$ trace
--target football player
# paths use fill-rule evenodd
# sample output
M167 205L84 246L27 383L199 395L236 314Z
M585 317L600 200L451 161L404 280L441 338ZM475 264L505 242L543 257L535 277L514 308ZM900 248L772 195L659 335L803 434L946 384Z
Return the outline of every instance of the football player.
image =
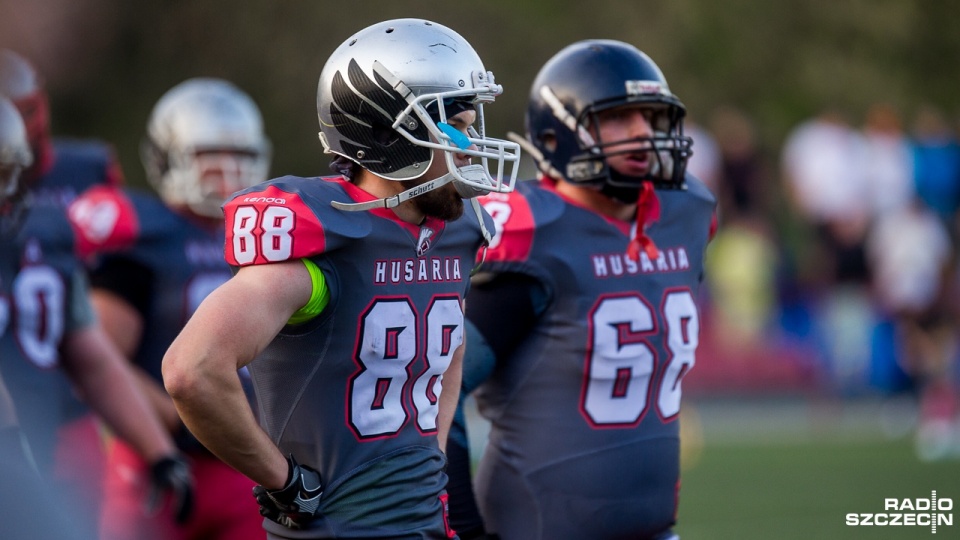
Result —
M52 483L62 502L75 516L74 530L89 538L96 532L95 502L99 500L96 478L86 484L82 465L96 469L100 452L96 439L88 445L75 438L70 461L56 451L70 417L63 412L71 407L66 381L58 367L62 367L72 384L115 433L134 447L159 472L150 486L184 493L187 487L177 482L178 457L174 444L140 393L132 389L133 374L92 314L84 269L74 254L75 238L60 199L42 196L41 189L48 177L37 170L35 157L29 169L22 156L34 157L28 141L30 123L20 124L21 146L4 148L4 181L0 203L0 323L4 331L0 340L0 367L16 408L19 421L44 480ZM4 94L17 96L24 87L16 56L0 53L0 87ZM76 169L78 178L90 170ZM13 103L22 105L24 98Z
M8 99L0 96L0 221L4 221L12 205L12 198L19 190L21 172L32 164L33 156L27 141L25 128L19 112ZM34 467L24 444L13 401L0 373L0 447L6 459L18 461L13 469ZM8 298L0 296L0 335L4 335L11 330L11 308ZM4 275L0 277L0 283L12 277ZM1 235L7 231L0 231Z
M80 192L94 185L115 185L123 182L123 175L111 147L100 140L53 137L50 126L50 106L43 80L32 64L21 55L8 49L0 49L0 94L12 99L23 117L30 147L35 158L31 166L22 172L23 183L30 185L30 198L35 202L63 208ZM66 376L55 370L53 376L61 378L64 405L61 425L58 429L52 472L59 488L81 494L82 514L93 516L99 514L104 468L103 431L100 421L87 405L78 399Z
M230 277L230 268L223 259L224 232L221 205L230 194L266 180L270 161L270 145L264 133L261 115L252 98L232 84L221 79L197 78L180 83L161 96L148 121L142 156L148 178L159 195L99 186L84 193L70 206L70 217L81 232L84 251L98 254L91 270L94 307L112 339L136 367L142 389L187 458L194 479L195 509L145 514L141 509L149 500L149 467L135 450L120 440L109 448L105 500L101 524L104 540L220 538L235 540L263 538L256 502L248 496L255 484L211 454L184 427L161 381L161 360L167 348L206 295Z
M658 65L634 46L613 40L587 40L563 48L541 68L532 86L527 110L525 150L535 158L541 172L540 180L521 183L512 194L491 194L480 199L496 223L497 232L474 283L468 307L468 360L465 393L482 381L475 395L481 414L491 422L490 436L475 478L477 502L488 532L506 540L615 539L672 539L679 485L679 418L682 377L694 366L699 327L697 292L702 277L704 252L713 230L715 199L700 181L684 172L692 142L683 132L684 105L672 94ZM451 437L451 493L463 493L470 471L463 437ZM469 520L468 500L451 499L453 521L482 535L478 519Z
M164 380L187 426L212 451L260 484L255 491L269 538L455 538L447 523L443 446L459 393L463 337L463 302L476 253L493 224L472 197L488 192L509 192L513 186L520 148L514 143L485 137L482 109L503 91L471 46L454 30L426 20L402 19L377 23L353 35L331 54L320 75L317 100L321 143L342 176L322 178L282 177L235 195L224 207L227 231L226 258L239 272L204 301L164 358ZM249 365L259 405L259 423L246 407L234 372Z

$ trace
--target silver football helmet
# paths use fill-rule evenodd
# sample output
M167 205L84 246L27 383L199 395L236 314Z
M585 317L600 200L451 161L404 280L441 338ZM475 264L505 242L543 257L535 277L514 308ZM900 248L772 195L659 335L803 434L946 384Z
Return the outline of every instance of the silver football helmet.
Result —
M260 111L248 95L227 81L209 78L196 78L185 81L170 90L156 103L147 125L147 134L141 149L141 155L149 180L167 204L188 207L199 216L222 217L221 204L232 193L266 180L269 172L271 147L265 135ZM215 177L207 176L210 170L219 171Z
M469 198L486 193L513 191L519 160L519 147L515 142L486 137L482 106L493 101L503 92L470 44L456 32L440 24L420 19L397 19L372 25L350 37L334 51L323 68L318 84L317 105L320 127L320 138L326 153L338 154L387 180L409 180L421 177L431 165L436 149L443 150L449 173L394 197L365 204L335 206L349 210L363 210L375 207L390 207L452 181L462 197ZM469 108L476 111L477 119L466 135L447 124L447 118ZM480 163L457 167L454 162L455 152L480 159Z
M33 158L26 134L26 129L21 116L17 109L11 101L4 97L0 97L0 207L19 193L19 177L21 172L32 164Z

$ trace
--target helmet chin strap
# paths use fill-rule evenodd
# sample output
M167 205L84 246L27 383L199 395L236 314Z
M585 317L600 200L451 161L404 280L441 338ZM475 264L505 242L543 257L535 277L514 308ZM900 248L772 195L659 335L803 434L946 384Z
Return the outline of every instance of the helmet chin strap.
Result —
M402 192L394 196L360 203L345 203L337 201L332 201L331 205L336 208L345 211L365 211L380 208L393 208L415 197L436 189L452 181L455 178L449 173L438 178L413 187Z
M378 208L393 208L415 197L438 188L453 181L461 198L468 199L477 217L482 235L486 244L490 243L493 237L492 233L485 225L482 211L476 197L483 194L480 190L459 181L452 172L435 179L406 190L394 196L360 203L345 203L337 201L331 201L332 206L340 210L353 212L370 210ZM470 165L459 169L460 174L473 172L476 168L482 169L482 165Z

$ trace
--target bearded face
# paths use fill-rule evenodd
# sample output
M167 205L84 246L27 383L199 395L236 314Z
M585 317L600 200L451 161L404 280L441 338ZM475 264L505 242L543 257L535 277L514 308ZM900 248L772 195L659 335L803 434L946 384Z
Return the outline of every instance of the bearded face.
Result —
M452 221L462 217L464 210L463 201L451 182L439 188L422 194L409 201L424 215L437 218L446 221ZM426 182L426 179L400 181L405 189L409 189Z

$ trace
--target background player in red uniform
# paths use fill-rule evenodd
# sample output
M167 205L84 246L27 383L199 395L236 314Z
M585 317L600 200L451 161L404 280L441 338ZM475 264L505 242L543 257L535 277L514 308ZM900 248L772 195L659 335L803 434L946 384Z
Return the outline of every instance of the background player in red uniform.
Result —
M615 539L671 539L679 485L679 425L681 379L694 364L700 326L696 299L713 222L715 199L700 181L684 173L691 144L681 125L686 111L653 61L631 45L609 39L574 42L545 63L532 85L526 118L528 147L543 174L538 181L521 183L512 195L491 194L481 200L497 224L497 234L478 275L469 302L467 390L482 382L475 394L481 414L491 422L490 437L476 475L476 496L487 530L506 540ZM469 461L462 436L451 436L451 507L455 525L478 525L469 519Z
M102 524L104 540L219 538L234 540L263 538L256 503L247 496L255 484L212 455L184 429L172 401L163 389L160 371L163 354L206 294L230 278L230 269L223 259L222 202L232 193L267 179L270 153L259 110L250 97L230 83L217 79L200 78L187 80L168 91L155 106L147 125L143 154L147 175L161 197L129 190L96 188L85 193L71 205L71 217L83 235L84 249L100 253L91 272L94 305L114 341L135 366L140 378L139 389L144 392L187 458L194 481L194 508L185 501L175 512L143 513L151 472L140 455L122 441L115 441L109 450L107 488Z
M240 268L235 277L208 296L164 358L164 381L188 427L215 453L262 485L256 489L269 538L455 538L447 525L443 445L459 392L463 336L463 301L476 253L493 222L476 204L466 205L462 197L512 189L519 149L516 144L484 137L483 107L502 92L473 49L457 32L431 21L404 19L375 24L353 35L330 56L319 78L318 103L321 141L344 178L280 178L237 194L225 206L228 262ZM248 409L234 372L249 364L260 408L259 425Z

